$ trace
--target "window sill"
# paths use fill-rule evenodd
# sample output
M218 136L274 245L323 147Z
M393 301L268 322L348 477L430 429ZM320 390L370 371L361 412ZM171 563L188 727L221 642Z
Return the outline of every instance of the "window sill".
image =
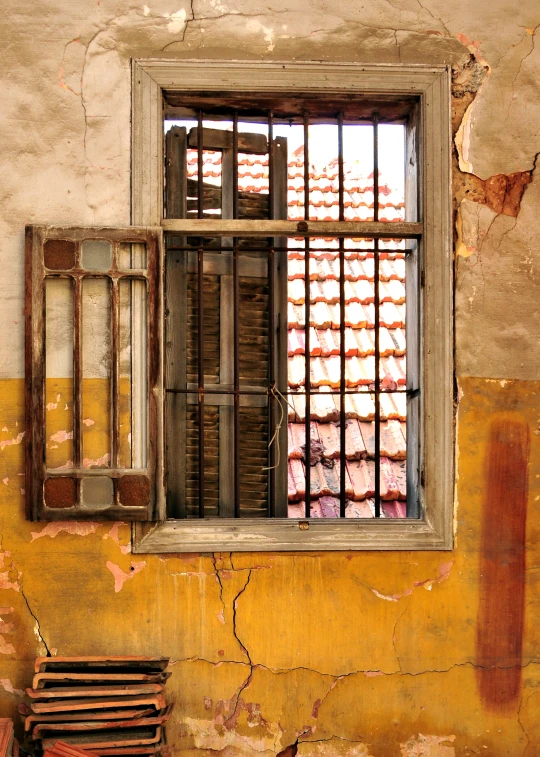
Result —
M276 519L272 520L250 519L235 520L214 518L202 520L176 520L170 519L158 524L133 523L132 528L132 552L138 554L151 553L245 551L261 552L367 550L450 550L454 547L452 531L438 531L426 520L378 520L362 519L346 522L333 522L317 520Z

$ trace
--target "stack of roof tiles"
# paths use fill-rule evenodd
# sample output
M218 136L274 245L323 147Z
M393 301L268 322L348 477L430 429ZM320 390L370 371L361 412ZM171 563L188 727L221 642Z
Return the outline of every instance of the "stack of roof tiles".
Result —
M170 674L166 670L168 659L148 657L45 657L36 659L33 687L27 689L31 713L25 718L25 729L40 750L52 750L58 739L71 747L80 747L94 755L113 756L157 755L162 752L166 742L164 725L170 716L171 706L166 706L164 684Z
M0 718L0 757L19 757L19 745L17 740L14 736L13 721L9 718Z
M339 421L340 397L330 392L340 389L340 367L339 242L333 239L311 239L309 268L311 383L311 517L339 517ZM374 394L375 367L374 310L374 268L373 241L368 239L346 239L345 246L345 324L346 385L348 391L357 389L358 393L346 397L346 517L374 517ZM406 395L398 392L406 386L405 301L405 257L403 243L397 239L380 242L380 279L381 479L381 517L406 517ZM289 517L302 517L305 512L305 244L304 239L290 239L288 257L288 352L289 422L288 479ZM309 220L334 221L339 220L338 163L337 158L324 167L310 165ZM374 219L374 196L373 173L365 176L357 163L345 165L344 186L345 221L369 221ZM238 189L243 192L268 193L268 155L239 154ZM291 155L288 166L288 219L303 221L305 214L303 146ZM404 219L404 187L392 187L379 177L379 221L394 222ZM203 181L219 185L221 181L221 152L204 151ZM188 178L197 177L197 151L188 149Z

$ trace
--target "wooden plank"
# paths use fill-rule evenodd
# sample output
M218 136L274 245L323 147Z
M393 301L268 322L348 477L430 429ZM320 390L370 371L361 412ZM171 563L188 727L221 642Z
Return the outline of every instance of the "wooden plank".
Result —
M451 548L429 523L422 519L351 519L346 522L310 521L306 530L299 525L306 522L302 519L256 519L242 518L241 522L233 519L179 521L169 520L154 530L139 544L134 545L134 553L143 553L241 551L265 552L298 551L385 550L446 550Z
M411 391L418 390L416 394L407 396L406 480L407 484L407 517L419 518L421 509L421 473L420 469L422 457L421 451L422 445L420 417L422 399L419 392L422 391L420 365L420 301L423 294L420 287L421 277L420 273L421 257L419 243L411 242L412 251L407 254L405 261L406 329L406 349L407 389ZM422 174L421 129L420 110L417 106L406 127L405 215L406 221L417 221L423 201L419 178Z
M218 236L256 237L260 238L285 236L290 237L340 237L371 238L375 236L394 239L420 238L424 224L416 222L352 222L314 221L309 223L284 220L259 220L255 222L240 220L202 219L168 220L163 221L163 229L191 236Z
M239 276L266 278L268 266L266 255L249 255L239 254L238 263L238 268ZM229 254L224 254L216 252L205 252L204 259L203 270L204 274L232 276L233 267L232 256ZM196 274L197 268L197 253L187 253L187 269L188 273Z
M204 150L217 150L232 149L233 139L232 131L203 127L202 145ZM238 132L238 148L239 152L262 154L268 153L268 142L267 137L263 134ZM195 148L198 146L198 128L195 127L190 130L188 137L188 147Z

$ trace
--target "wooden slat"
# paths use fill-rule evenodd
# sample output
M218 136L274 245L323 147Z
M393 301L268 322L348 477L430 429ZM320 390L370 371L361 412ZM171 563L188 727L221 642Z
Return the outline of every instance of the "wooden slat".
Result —
M232 149L233 135L231 131L203 127L202 144L204 150L215 150ZM239 152L253 153L258 154L266 154L268 151L268 142L267 137L263 134L238 132L238 148ZM188 146L195 149L198 145L198 128L195 127L190 130L188 137Z
M415 222L357 222L309 221L306 227L304 222L281 220L261 220L256 223L240 220L202 219L167 220L163 222L164 230L194 236L205 236L270 237L343 237L370 238L374 236L381 238L418 238L422 235L423 224Z

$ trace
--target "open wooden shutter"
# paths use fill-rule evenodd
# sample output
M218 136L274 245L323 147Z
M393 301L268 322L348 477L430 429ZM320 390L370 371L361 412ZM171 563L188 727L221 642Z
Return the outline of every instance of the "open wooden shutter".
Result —
M32 520L155 520L165 517L162 431L163 427L162 346L163 319L162 296L162 229L140 228L58 228L30 225L26 230L26 425L26 491L27 513Z
M210 389L233 385L233 285L232 254L220 249L232 245L232 239L196 240L175 236L167 239L166 406L168 492L168 513L174 517L198 517L199 426L197 396L185 391L196 386L198 355L198 306L197 245L205 241L204 266L204 311L205 435L204 466L205 516L234 517L234 418L231 396L212 394ZM250 240L239 240L239 353L241 389L268 389L269 347L273 348L278 367L277 385L283 392L286 388L286 306L287 264L285 244L279 239L283 250L272 257L250 251ZM240 403L239 473L240 477L240 513L242 517L265 517L268 513L269 418L267 396L244 396ZM197 218L198 200L198 182L188 178L187 163L188 150L198 145L197 128L187 133L185 127L172 127L166 137L167 162L166 193L167 218ZM219 153L221 187L203 179L203 206L205 218L233 218L232 177L233 164L230 132L204 128L203 149ZM287 140L274 139L274 218L287 218ZM240 191L238 198L239 219L254 221L269 217L269 194L264 192ZM275 473L276 501L280 503L279 515L286 517L287 491L286 471L287 443L286 420L279 434L281 464ZM239 152L265 154L268 148L266 136L240 133ZM270 323L270 292L268 267L274 264L274 323ZM255 244L270 246L268 239L260 239ZM190 241L194 243L193 252L189 251ZM280 333L280 320L285 326Z

